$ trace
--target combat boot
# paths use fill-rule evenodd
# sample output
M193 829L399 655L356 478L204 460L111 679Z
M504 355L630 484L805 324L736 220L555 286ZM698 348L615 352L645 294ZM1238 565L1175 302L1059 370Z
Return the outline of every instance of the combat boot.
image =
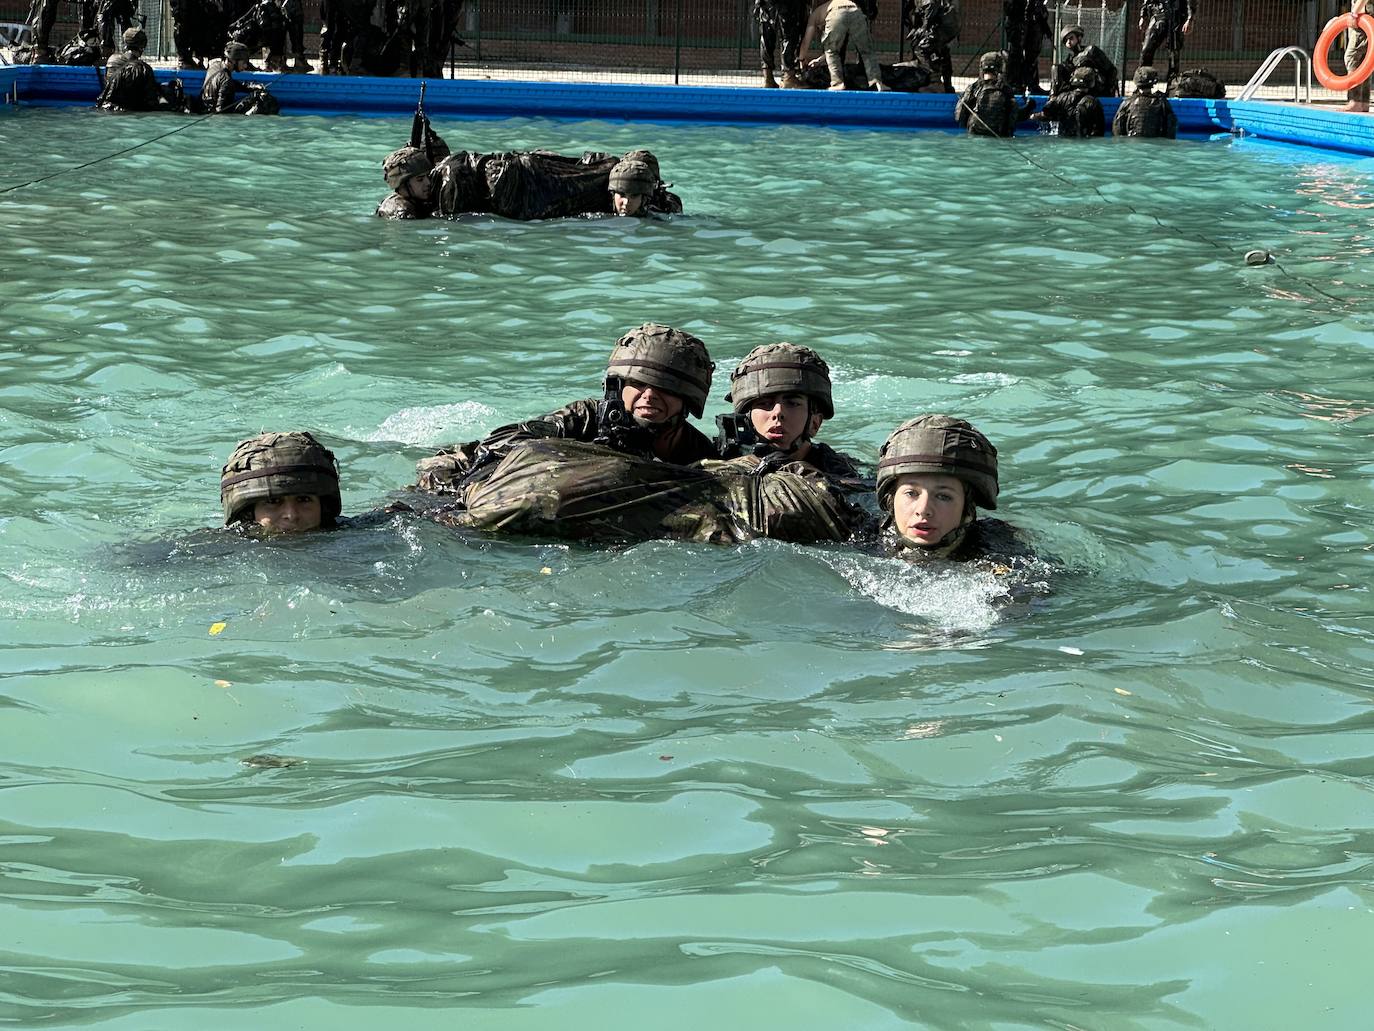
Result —
M293 56L291 67L288 70L294 73L300 73L304 74L311 73L313 69L308 59L302 53L298 53Z
M763 68L763 87L773 89L779 88L772 69L768 68Z
M795 69L790 68L785 70L781 85L785 89L796 89L803 88L803 85L796 73Z
M826 51L825 56L830 78L829 90L845 90L844 68L840 54L835 51Z

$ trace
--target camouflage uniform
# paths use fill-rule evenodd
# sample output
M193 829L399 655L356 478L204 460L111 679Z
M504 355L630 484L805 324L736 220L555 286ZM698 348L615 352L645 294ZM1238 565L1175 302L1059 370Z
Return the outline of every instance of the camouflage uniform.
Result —
M1014 93L1024 90L1039 91L1039 58L1045 38L1051 35L1045 0L1004 0L1004 28L1007 40L1007 55L1006 78Z
M301 494L315 495L320 499L322 526L332 526L341 514L338 465L333 453L308 432L265 433L241 442L236 447L221 472L221 499L225 525L252 521L255 503L269 498Z
M1119 137L1156 137L1175 138L1177 133L1177 118L1167 97L1152 90L1157 80L1157 72L1148 66L1136 70L1134 81L1137 88L1134 94L1122 101L1113 120L1112 134Z
M958 38L962 23L959 0L904 0L902 11L902 24L911 46L914 60L941 79L945 92L953 94L951 43Z
M1170 55L1168 70L1170 78L1177 72L1184 39L1182 27L1192 21L1195 11L1194 0L1144 0L1140 21L1144 30L1140 55L1140 66L1152 66L1158 49L1162 44L1169 49Z
M941 415L927 415L908 420L895 430L880 449L877 479L877 502L883 514L880 531L883 546L888 552L915 560L943 559L956 561L986 558L1011 559L1033 554L1013 526L998 519L977 519L977 506L995 510L999 491L997 451L986 437L966 421ZM950 475L962 481L966 488L964 517L960 525L934 544L924 544L903 536L894 521L894 499L901 475L922 473Z
M660 324L648 323L621 337L614 347L607 366L603 398L577 401L538 418L501 427L481 440L447 448L417 465L419 490L450 493L466 490L466 481L477 472L486 477L495 476L501 460L519 445L535 440L551 438L596 443L618 453L671 464L685 465L716 456L714 444L681 416L657 425L641 425L623 409L620 392L625 380L646 385L681 397L685 413L699 418L703 412L714 367L703 343L690 334Z
M92 30L85 34L76 36L65 45L57 56L57 63L66 66L85 66L98 67L105 63L98 33Z
M972 135L1011 137L1017 124L1034 110L1034 100L1017 105L1011 88L1002 74L1003 62L1000 53L986 53L980 60L980 78L969 85L956 106L956 121ZM997 77L990 79L981 78L981 74L995 72Z
M276 114L277 102L261 85L239 83L232 77L236 61L248 59L247 48L241 43L232 40L225 46L225 57L211 62L205 74L201 95L201 99L206 113L245 114ZM249 95L240 99L238 95L245 92Z
M764 86L777 87L774 77L779 40L781 42L781 57L784 74L783 86L793 88L797 86L797 60L800 44L805 28L808 10L807 0L755 0L753 10L759 29L761 67L764 73Z
M35 0L29 14L28 23L32 29L34 40L29 59L32 64L48 63L54 59L54 52L50 44L50 37L55 24L58 12L58 0Z
M1077 69L1088 68L1094 73L1095 80L1088 88L1096 97L1115 97L1118 92L1119 72L1107 54L1096 45L1084 45L1084 31L1080 25L1070 25L1061 34L1061 43L1069 48L1066 58L1055 65L1051 75L1051 94L1068 89L1071 78ZM1070 40L1076 40L1076 50L1073 44Z
M651 461L580 441L548 439L523 443L506 454L490 476L465 486L462 503L434 516L447 525L591 541L634 541L662 538L729 544L764 537L801 543L838 542L850 539L855 521L862 521L828 478L802 463L794 463L760 477L738 462L706 462L690 468Z
M123 34L122 40L126 49L110 58L106 68L104 84L96 103L100 109L115 111L151 111L163 106L164 101L152 68L141 56L147 44L146 33L141 29L129 28Z
M1033 116L1036 120L1058 122L1058 132L1061 137L1099 138L1105 136L1105 117L1101 103L1091 91L1091 84L1096 81L1096 74L1091 68L1077 68L1073 73L1068 88L1051 96L1046 102L1041 112Z

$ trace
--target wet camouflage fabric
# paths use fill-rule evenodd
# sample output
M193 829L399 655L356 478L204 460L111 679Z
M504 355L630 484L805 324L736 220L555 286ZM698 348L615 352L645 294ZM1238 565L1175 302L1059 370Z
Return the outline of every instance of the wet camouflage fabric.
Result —
M1119 137L1154 137L1175 138L1177 133L1177 118L1167 98L1160 94L1145 94L1137 93L1122 101L1113 120L1112 134Z
M1196 9L1195 0L1144 0L1141 11L1142 19L1149 19L1141 39L1140 66L1152 66L1160 45L1166 47L1170 53L1168 69L1170 75L1177 71L1185 38L1182 31L1183 25L1192 20Z
M1119 71L1106 53L1095 45L1087 45L1056 64L1051 74L1051 93L1056 93L1069 88L1070 79L1077 68L1089 68L1095 73L1096 83L1092 90L1096 97L1113 97L1118 95L1120 76Z
M923 67L934 77L939 77L945 92L953 93L951 43L957 39L961 30L962 18L959 0L904 0L902 11L902 27L911 46L914 62Z
M96 103L101 109L117 111L152 111L163 105L163 97L152 68L147 62L135 57L128 50L111 57L107 66L104 85Z
M890 90L897 92L931 92L933 77L930 69L915 62L902 62L894 64L880 64L880 81ZM819 64L811 63L798 69L796 73L799 84L806 89L828 89L830 82L830 72L823 62ZM866 70L862 64L849 63L844 66L844 80L847 90L865 90L869 88Z
M781 63L785 70L796 71L798 54L806 23L808 12L808 0L754 0L753 13L759 29L760 45L759 49L761 68L771 72L777 67L778 46L781 42Z
M598 399L587 399L574 402L544 416L500 427L481 440L447 448L436 455L417 464L418 489L432 492L453 492L462 488L462 481L478 466L506 456L515 447L537 439L556 438L592 443L603 433L598 420ZM675 429L676 445L666 458L667 463L685 465L718 456L714 443L691 424L683 423ZM653 459L652 438L646 433L635 439L621 439L619 450L648 460Z
M801 543L848 541L867 518L832 482L809 467L793 464L761 476L754 474L751 460L712 461L686 467L645 460L577 440L531 440L512 450L487 477L464 488L462 503L436 516L440 521L452 526L588 541L636 541L664 538L728 544L764 537Z
M956 121L972 135L1011 137L1017 124L1034 110L1034 100L1018 105L1006 80L999 78L990 81L978 80L968 86L956 106Z
M1045 39L1051 35L1045 0L1003 0L1004 27L1007 43L1006 80L1014 91L1039 89L1038 60Z
M1172 97L1214 99L1224 99L1226 95L1226 85L1208 70L1203 68L1197 68L1184 71L1171 78L1168 84L1166 95ZM1347 67L1356 67L1364 56L1362 52L1353 62L1347 57ZM1357 31L1352 30L1351 36L1361 36Z
M977 518L970 524L958 548L949 554L939 554L939 550L914 545L896 532L889 520L885 520L880 537L880 547L885 553L915 561L942 559L949 561L984 561L1008 563L1035 557L1035 552L1021 533L1012 525L997 518Z
M1046 101L1042 111L1044 119L1058 123L1059 136L1067 138L1076 137L1088 138L1103 137L1105 133L1105 116L1100 100L1087 90L1067 90L1055 94Z

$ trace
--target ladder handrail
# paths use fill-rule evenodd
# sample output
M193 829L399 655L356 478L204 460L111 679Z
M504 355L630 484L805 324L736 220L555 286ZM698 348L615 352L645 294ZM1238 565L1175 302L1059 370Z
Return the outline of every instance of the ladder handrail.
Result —
M1268 56L1238 95L1237 99L1241 101L1249 101L1283 59L1291 56L1295 62L1294 101L1311 103L1312 65L1310 54L1303 48L1296 46L1289 46L1276 49ZM1304 92L1303 71L1306 71Z

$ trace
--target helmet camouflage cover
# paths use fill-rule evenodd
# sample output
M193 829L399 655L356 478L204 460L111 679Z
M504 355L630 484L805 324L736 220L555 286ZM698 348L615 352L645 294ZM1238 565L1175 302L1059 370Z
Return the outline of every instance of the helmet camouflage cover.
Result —
M142 28L132 27L125 30L122 36L123 45L127 49L135 49L142 50L146 49L147 43L147 34Z
M624 195L649 195L653 193L658 181L658 177L647 163L639 160L624 158L612 168L609 178L609 190Z
M745 412L755 400L769 394L800 393L814 400L824 418L833 418L834 412L831 381L828 366L813 349L786 342L755 347L732 372L730 390L725 399L731 402L736 413Z
M235 40L230 40L226 45L224 51L225 58L231 61L245 60L249 60L249 48L244 44Z
M1067 27L1061 32L1061 44L1067 42L1068 38L1073 35L1077 35L1081 38L1085 37L1083 26L1075 24Z
M239 443L221 471L221 499L226 525L251 515L251 507L260 500L297 494L317 495L320 499L323 521L331 524L342 512L337 463L333 454L308 432L263 433Z
M388 186L395 190L411 178L427 174L433 170L433 164L423 150L416 147L406 146L390 153L382 162L383 176Z
M1001 72L1004 66L1003 61L1003 54L999 51L983 53L979 60L979 65L980 71L994 71Z
M976 505L995 511L999 492L997 451L988 438L966 421L942 415L924 415L906 421L891 434L880 450L877 477L877 497L882 508L889 509L899 476L915 473L938 473L956 477L967 485Z
M1074 69L1070 77L1070 82L1079 86L1085 89L1090 89L1097 84L1097 76L1095 71L1091 67L1082 66Z
M681 397L690 414L698 418L702 417L705 402L709 394L714 365L703 342L691 334L662 324L647 323L623 335L615 344L607 365L606 379L619 378L655 387Z
M1151 66L1141 66L1136 71L1133 78L1134 83L1137 87L1152 86L1158 82L1159 76L1157 70Z
M660 164L657 158L651 151L644 149L637 149L625 153L622 157L621 161L636 161L641 162L648 166L651 173L656 181L661 179L661 173Z

